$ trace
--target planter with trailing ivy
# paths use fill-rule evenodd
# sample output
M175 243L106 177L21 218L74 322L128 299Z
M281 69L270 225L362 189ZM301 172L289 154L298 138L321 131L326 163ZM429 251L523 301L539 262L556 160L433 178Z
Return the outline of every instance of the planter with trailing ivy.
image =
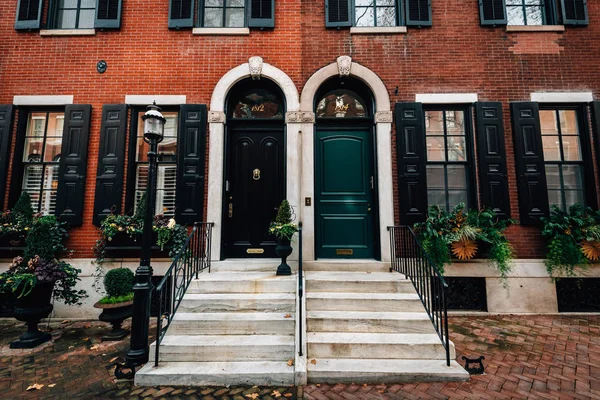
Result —
M414 229L431 260L443 273L445 265L451 264L453 259L463 261L475 258L487 258L498 271L504 281L512 268L514 252L504 233L507 227L517 222L511 219L503 220L498 218L493 210L487 209L465 211L465 205L461 202L449 213L437 206L431 206L428 211L428 217L426 221L415 225Z
M579 271L585 269L590 263L597 262L600 258L600 211L595 211L580 204L574 204L566 212L554 206L549 216L541 218L543 225L542 235L547 239L547 253L545 263L548 274L554 279L559 275L574 276L578 275Z
M134 275L132 271L126 268L118 268L108 271L104 277L104 287L106 295L93 306L102 310L102 312L99 316L100 321L107 322L112 325L112 330L107 334L102 337L102 341L116 341L121 340L129 334L129 330L122 329L122 324L124 320L132 316L133 310L133 291Z
M275 249L276 254L281 258L281 263L277 269L276 275L291 275L291 268L287 263L287 257L292 254L293 249L291 245L291 240L293 236L298 230L297 225L293 223L291 206L287 200L283 200L278 210L278 213L275 221L270 224L269 232L277 237L277 245Z
M0 248L4 251L22 251L25 245L25 240L34 220L37 216L33 212L30 196L25 191L19 198L12 210L7 210L0 213Z

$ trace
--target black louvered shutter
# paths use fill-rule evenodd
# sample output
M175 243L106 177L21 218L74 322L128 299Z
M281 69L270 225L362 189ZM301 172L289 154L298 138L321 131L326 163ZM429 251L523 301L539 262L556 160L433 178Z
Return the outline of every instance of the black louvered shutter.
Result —
M10 154L10 146L12 133L13 105L0 105L0 211L3 207L4 201L4 196L6 192L6 178L8 170L8 161Z
M176 219L179 224L190 224L203 221L204 199L205 171L206 133L206 121L207 109L205 105L197 105L187 104L180 106L178 138L177 192L176 199Z
M406 26L432 26L431 5L431 0L406 0Z
M519 203L520 223L524 225L537 224L540 217L548 215L549 211L549 206L541 134L538 102L513 102L511 106L512 125L514 137L515 157Z
M507 25L507 18L506 11L505 0L479 0L480 17L480 21L481 25Z
M122 0L97 0L96 5L95 28L120 28L121 20Z
M400 224L409 225L425 220L427 215L426 149L424 114L422 103L397 103L395 112L396 116L397 159L398 169L398 186L400 205Z
M270 28L274 28L274 0L249 0L248 25L250 27Z
M87 159L88 142L90 127L91 105L78 105L67 105L65 109L65 119L63 133L56 204L56 214L62 221L66 221L72 226L82 225Z
M561 0L561 3L563 22L564 25L588 25L588 19L587 0Z
M121 210L121 204L124 182L124 164L127 118L127 105L123 104L116 105L104 105L102 111L102 119L100 133L100 142L96 182L93 223L99 226L103 219L113 211L118 214Z
M169 18L168 27L176 29L181 28L188 28L193 27L194 5L194 0L170 0L169 11Z
M595 144L596 156L596 161L599 172L600 170L600 101L593 101L590 105L591 110L592 114L592 121L593 139Z
M352 0L325 0L325 4L326 8L325 12L326 22L326 27L348 27L352 26L352 22L351 18L352 14Z
M19 0L18 3L17 12L14 29L18 30L39 29L40 27L43 0Z
M477 137L477 148L479 167L479 181L482 206L493 209L500 218L510 218L510 204L508 188L506 156L502 107L501 102L475 102Z

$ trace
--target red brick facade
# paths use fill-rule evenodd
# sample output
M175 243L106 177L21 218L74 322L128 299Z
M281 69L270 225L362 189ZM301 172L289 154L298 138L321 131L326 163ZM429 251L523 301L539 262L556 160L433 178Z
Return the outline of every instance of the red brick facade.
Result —
M11 104L15 95L51 95L74 94L74 104L92 104L92 119L89 143L83 225L72 229L69 246L76 250L76 257L90 257L98 232L92 224L96 170L102 105L124 103L126 94L187 95L187 103L208 105L217 82L228 71L257 55L289 75L300 93L308 79L320 68L333 62L341 55L349 55L353 60L376 73L386 85L391 102L414 101L416 93L477 93L480 101L501 101L503 105L511 208L513 217L518 218L518 197L509 106L510 101L529 101L531 92L592 92L595 98L600 97L600 54L600 2L588 1L589 27L566 27L564 32L507 32L506 27L480 27L478 2L474 0L432 0L432 28L407 27L407 34L352 35L348 29L325 29L324 1L275 0L275 30L251 30L248 36L193 36L190 30L167 30L169 1L151 2L124 0L121 29L114 31L97 31L94 36L40 36L39 32L16 32L14 28L17 0L4 1L0 22L0 104ZM544 255L543 245L537 228L514 227L510 229L510 239L521 258L538 258ZM105 74L98 74L95 63L104 59L109 66ZM394 213L397 223L399 213L398 190L394 185ZM392 131L392 158L396 183L395 135ZM10 166L6 191L10 188ZM17 129L14 123L13 147ZM599 174L594 163L597 185ZM4 208L9 206L7 195Z

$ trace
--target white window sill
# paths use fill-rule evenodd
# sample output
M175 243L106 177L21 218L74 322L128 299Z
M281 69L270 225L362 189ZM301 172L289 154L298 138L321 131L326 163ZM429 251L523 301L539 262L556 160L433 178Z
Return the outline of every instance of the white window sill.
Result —
M564 25L506 25L506 32L564 32L565 30Z
M95 29L48 29L44 30L40 30L40 36L92 36L96 34Z
M407 28L404 26L400 26L396 27L350 27L350 34L404 34L407 32Z
M193 28L192 33L194 35L250 35L250 30L246 26L241 28Z

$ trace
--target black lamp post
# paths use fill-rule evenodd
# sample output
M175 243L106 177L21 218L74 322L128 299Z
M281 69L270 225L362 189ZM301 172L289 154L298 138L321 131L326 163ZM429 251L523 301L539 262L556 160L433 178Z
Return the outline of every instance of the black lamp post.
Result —
M147 154L149 163L146 196L146 206L144 220L140 265L136 271L133 289L134 295L133 313L132 317L130 347L126 355L125 364L133 369L138 366L147 362L149 358L149 346L148 342L151 299L153 287L151 280L153 272L150 263L153 231L152 226L156 200L157 150L158 144L163 140L165 120L155 102L147 107L147 111L142 117L144 124L144 141L150 145L150 149Z

